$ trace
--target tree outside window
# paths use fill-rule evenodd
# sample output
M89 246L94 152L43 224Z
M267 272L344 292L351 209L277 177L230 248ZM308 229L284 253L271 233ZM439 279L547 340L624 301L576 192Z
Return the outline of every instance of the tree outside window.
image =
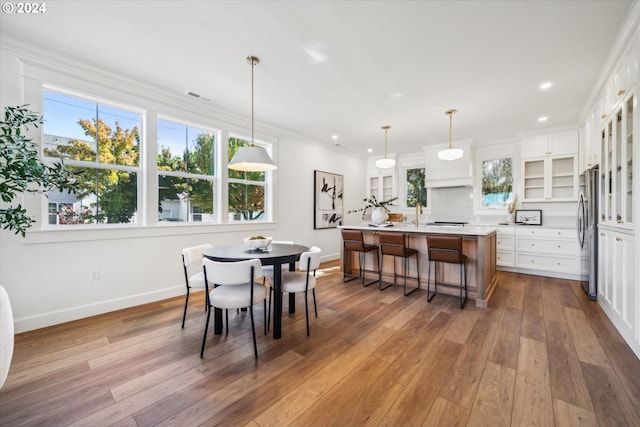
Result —
M65 209L55 212L59 217L55 223L60 224L115 223L134 223L138 202L137 186L138 182L140 143L140 115L133 112L54 92L45 90L43 100L45 122L44 129L44 157L64 158L67 167L75 173L80 186L73 201L62 202L56 199L60 193L56 191L48 192L49 201L60 204Z
M406 207L416 207L416 204L419 203L426 208L427 204L427 190L425 187L425 168L406 168L406 186L405 191Z
M214 222L215 132L193 127L167 120L158 120L157 163L159 180L158 195L158 210L159 220L163 222L171 221L188 222Z
M265 219L265 185L266 179L265 172L244 172L229 169L228 196L228 209L231 221L247 221ZM229 161L232 159L240 147L252 145L250 141L234 137L230 137L228 141L228 149Z
M496 159L486 160L482 162L482 207L487 208L499 208L506 207L508 202L512 196L513 183L512 166L512 158Z

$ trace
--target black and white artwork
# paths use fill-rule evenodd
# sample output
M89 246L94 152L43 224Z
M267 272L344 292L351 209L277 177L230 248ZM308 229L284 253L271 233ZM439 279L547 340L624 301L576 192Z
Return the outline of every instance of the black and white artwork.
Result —
M343 223L343 176L341 175L316 170L314 173L314 229L335 228Z
M515 224L532 225L542 225L542 210L516 210L515 215Z

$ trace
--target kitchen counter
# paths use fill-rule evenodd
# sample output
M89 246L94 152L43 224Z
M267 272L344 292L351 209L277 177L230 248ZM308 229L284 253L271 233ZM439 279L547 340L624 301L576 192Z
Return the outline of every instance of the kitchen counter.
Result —
M463 252L467 257L466 267L468 296L469 300L474 300L477 307L486 307L490 297L496 285L496 227L467 225L463 226L421 225L417 227L412 224L397 224L387 227L376 227L365 224L338 227L342 229L355 229L362 230L366 243L378 245L377 232L381 230L401 233L405 235L407 246L418 250L420 261L420 287L426 290L428 273L428 250L426 242L426 234L460 235L463 239ZM455 264L449 264L443 263L439 269L438 281L457 285L459 281L459 266ZM345 255L343 250L342 256L344 270L357 273L359 259L356 253L349 253ZM394 259L390 256L385 256L382 268L382 273L386 281L393 281ZM453 295L459 295L459 289L443 287L438 287L438 293ZM409 262L408 277L416 277L417 273L414 262ZM366 258L364 268L369 271L374 270L370 254ZM402 264L398 259L396 267L397 272L402 271ZM409 280L408 286L413 286L416 280ZM369 277L374 273L368 272Z

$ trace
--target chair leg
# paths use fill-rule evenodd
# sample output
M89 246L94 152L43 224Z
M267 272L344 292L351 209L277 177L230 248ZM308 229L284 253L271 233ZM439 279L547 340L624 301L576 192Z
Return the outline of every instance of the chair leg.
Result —
M250 306L249 308L251 320L252 331L254 348L255 359L258 359L257 342L256 338L254 321L253 310L253 306Z
M183 330L184 328L186 317L188 303L190 290L187 286L187 291L185 301L184 312L183 314L182 325ZM208 307L208 304L207 305Z
M379 260L378 266L379 270L379 290L382 291L394 285L390 283L383 287L384 283L382 277L382 269L384 258L384 254L382 254L378 256ZM394 284L395 282L395 256L393 257L394 269Z
M228 309L225 309L225 313L226 329L226 333L228 336L229 330L229 324Z
M404 267L404 295L407 296L416 291L420 286L419 265L418 259L418 255L417 253L415 254L416 258L417 280L417 286L413 289L407 293L406 289L407 273L409 264L409 260L408 257L404 258L405 262Z
M202 344L200 356L202 359L203 357L206 341L207 333L210 319L211 309L209 309L207 314L207 318L206 322L205 327Z
M316 288L312 289L313 300L314 304L315 317L317 318L318 316L317 311L316 298L315 289Z
M429 260L428 273L428 280L427 284L428 296L428 302L430 302L432 298L436 295L437 291L437 262L435 262L434 271L434 289L432 293L430 289L431 279L430 281L431 273L431 268L432 264L434 261Z
M304 291L305 306L306 324L307 336L311 335L310 334L309 325L309 319L308 300L308 291Z
M264 333L266 336L268 331L267 312L267 308L266 304L267 304L266 298L265 297L264 304Z

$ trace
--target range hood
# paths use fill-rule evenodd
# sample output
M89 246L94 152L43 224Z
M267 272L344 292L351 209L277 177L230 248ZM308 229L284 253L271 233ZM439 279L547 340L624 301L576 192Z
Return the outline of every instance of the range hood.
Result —
M441 144L422 147L425 154L426 163L425 178L425 187L430 188L461 187L473 186L473 173L472 162L471 141L459 141L452 144L457 148L461 148L464 152L463 156L459 159L447 161L438 158L438 152L443 149L448 148L448 144Z

